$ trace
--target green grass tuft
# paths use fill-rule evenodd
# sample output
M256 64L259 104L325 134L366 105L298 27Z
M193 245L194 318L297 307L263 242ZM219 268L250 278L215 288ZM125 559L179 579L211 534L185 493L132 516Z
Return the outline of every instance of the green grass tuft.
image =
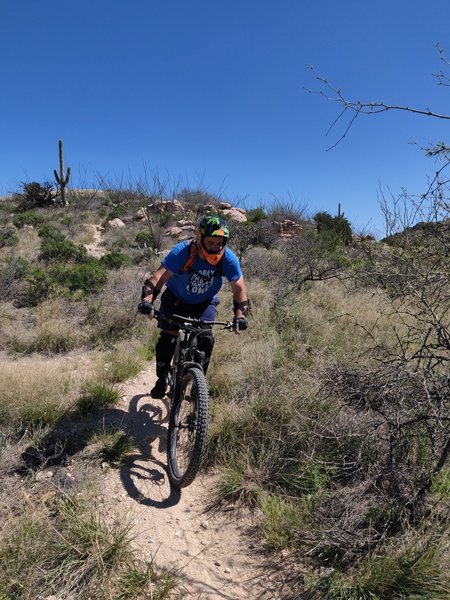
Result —
M121 395L119 390L109 385L102 383L89 383L84 386L83 392L77 402L77 407L81 414L86 415L95 410L101 409L109 406L113 406L119 402Z

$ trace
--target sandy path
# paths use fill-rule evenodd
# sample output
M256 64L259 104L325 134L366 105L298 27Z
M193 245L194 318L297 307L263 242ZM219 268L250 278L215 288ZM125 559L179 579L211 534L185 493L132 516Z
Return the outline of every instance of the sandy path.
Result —
M112 519L118 514L133 520L134 544L146 559L154 558L157 565L176 570L181 580L181 597L208 600L271 599L282 598L278 591L281 587L280 575L270 569L262 549L262 542L257 539L255 524L249 515L233 509L215 514L206 510L212 488L217 478L212 475L200 477L190 486L180 491L170 488L165 472L166 460L165 451L168 401L153 400L147 393L154 381L152 364L149 369L131 381L122 385L123 397L117 412L123 425L131 431L138 443L139 450L123 468L106 470L102 486L102 513Z

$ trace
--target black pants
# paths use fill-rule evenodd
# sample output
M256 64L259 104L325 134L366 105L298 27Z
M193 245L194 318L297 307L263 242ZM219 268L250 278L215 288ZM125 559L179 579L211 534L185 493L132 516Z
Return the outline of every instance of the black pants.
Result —
M164 314L177 314L188 317L197 318L203 318L209 320L214 320L217 312L217 306L220 302L218 298L214 298L198 304L189 304L184 302L179 299L167 288L161 297L160 311ZM156 374L158 378L165 378L169 370L175 347L177 337L170 334L162 330L156 346ZM205 333L199 337L198 349L205 353L205 358L203 366L204 371L206 374L214 345L214 337L210 328ZM173 330L179 329L177 326L165 321L159 321L158 327L162 329Z

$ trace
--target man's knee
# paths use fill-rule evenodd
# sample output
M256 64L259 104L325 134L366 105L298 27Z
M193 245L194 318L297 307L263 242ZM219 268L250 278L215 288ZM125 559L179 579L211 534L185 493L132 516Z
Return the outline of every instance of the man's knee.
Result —
M161 331L160 336L156 344L155 351L157 377L164 377L169 370L175 347L177 336L172 335L164 331Z
M206 373L212 353L214 347L215 341L212 331L213 330L209 330L204 333L200 337L198 345L198 349L205 353L204 366L204 372Z

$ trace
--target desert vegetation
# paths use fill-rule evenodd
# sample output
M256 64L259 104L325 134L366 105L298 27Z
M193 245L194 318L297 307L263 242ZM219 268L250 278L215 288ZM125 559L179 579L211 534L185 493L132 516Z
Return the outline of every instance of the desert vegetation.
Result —
M243 264L252 302L249 331L241 336L221 335L208 375L211 395L211 426L203 469L221 473L212 506L217 511L231 504L252 508L269 560L285 570L290 589L286 597L324 600L445 599L450 595L449 504L450 495L449 318L448 215L423 211L423 227L393 229L384 241L354 236L344 215L308 214L306 208L279 201L247 211L240 222L232 221L232 243ZM22 599L53 596L68 598L169 598L177 594L176 577L152 563L142 563L130 548L129 523L105 523L92 507L90 495L104 463L120 465L134 445L133 437L119 426L105 428L102 417L120 399L120 384L142 370L153 355L156 336L135 313L143 276L160 262L160 254L181 237L189 237L198 214L210 210L228 212L230 205L203 190L170 191L158 177L150 187L141 182L129 188L104 185L96 190L66 190L64 206L41 195L52 192L46 184L26 184L21 193L0 201L0 315L2 364L0 393L2 533L0 540L0 599ZM225 288L219 316L229 319L232 302ZM397 205L384 211L391 224L400 217ZM51 466L58 475L50 483L38 476ZM76 464L83 464L82 477L67 477ZM92 253L95 232L100 232L100 241Z

